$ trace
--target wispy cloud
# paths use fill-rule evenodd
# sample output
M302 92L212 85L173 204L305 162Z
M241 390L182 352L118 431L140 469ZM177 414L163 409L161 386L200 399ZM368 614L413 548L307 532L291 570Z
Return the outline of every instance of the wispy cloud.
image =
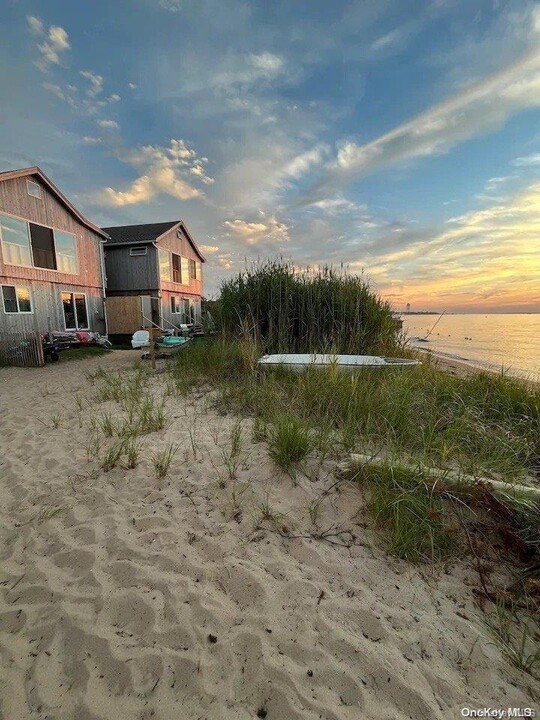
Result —
M493 130L504 124L513 114L528 108L540 106L540 52L537 46L540 39L540 26L534 30L535 49L504 69L467 88L409 121L368 143L359 145L353 141L342 142L335 159L322 178L321 186L342 184L354 177L364 176L389 166L447 152L452 147L470 138Z
M262 243L281 243L288 242L289 238L289 229L286 224L277 220L274 215L270 215L260 212L258 218L252 221L248 221L244 219L234 219L223 223L226 230L226 235L234 238L244 244L252 246Z
M159 0L159 7L164 10L174 13L180 12L182 5L182 0Z
M96 121L96 124L101 128L105 130L115 130L119 129L119 125L116 121L109 119L101 119Z
M540 165L540 153L535 153L537 154L532 154L528 156L520 157L516 158L512 163L514 166L520 167L524 167Z
M30 32L39 37L44 37L44 41L37 45L38 50L40 54L40 58L36 61L36 65L44 72L48 70L51 65L56 65L60 64L62 55L71 47L68 34L62 27L53 25L46 29L41 19L35 16L27 16L27 23Z
M105 188L96 195L94 200L107 206L118 207L148 202L160 194L180 200L187 200L201 197L205 194L191 183L191 178L211 182L203 169L207 162L207 158L199 158L194 150L187 147L183 140L172 139L168 147L152 146L144 146L129 150L119 151L117 156L124 163L138 170L141 174L124 189Z
M87 95L93 98L100 94L103 90L103 86L104 80L102 76L92 72L88 70L80 71L80 75L84 78L89 81L89 86L86 91Z

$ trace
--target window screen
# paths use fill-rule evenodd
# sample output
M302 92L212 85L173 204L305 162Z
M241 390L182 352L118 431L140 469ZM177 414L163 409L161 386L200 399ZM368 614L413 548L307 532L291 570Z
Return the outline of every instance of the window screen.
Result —
M57 270L53 231L49 228L29 222L33 261L34 266L48 269Z

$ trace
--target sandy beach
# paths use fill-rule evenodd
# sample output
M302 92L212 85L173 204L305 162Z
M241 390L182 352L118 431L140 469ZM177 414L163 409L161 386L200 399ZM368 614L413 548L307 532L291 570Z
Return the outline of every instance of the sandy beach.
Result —
M99 402L88 373L102 366L108 373L130 368L136 356L125 350L97 358L49 365L42 369L0 368L0 423L1 544L0 587L1 716L7 720L35 718L54 720L239 720L265 717L269 720L444 720L461 717L462 708L537 707L540 683L512 666L496 646L473 596L478 580L470 566L458 562L440 569L414 566L389 557L363 512L362 492L353 484L342 484L322 498L316 523L321 539L314 539L309 509L335 482L335 460L299 473L295 483L271 464L264 444L252 441L251 419L242 420L242 451L236 479L231 479L225 463L236 418L209 410L205 395L166 395L167 427L142 437L141 462L133 469L117 467L105 473L88 454L91 418L106 412L121 414L116 402ZM156 481L151 458L171 442L178 448L168 476ZM167 373L159 373L147 381L157 398L167 391Z

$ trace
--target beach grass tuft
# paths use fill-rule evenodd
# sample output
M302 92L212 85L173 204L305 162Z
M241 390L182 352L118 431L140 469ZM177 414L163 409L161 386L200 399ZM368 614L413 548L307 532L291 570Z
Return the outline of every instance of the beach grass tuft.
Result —
M267 438L269 455L275 464L287 472L304 459L314 447L314 438L310 430L299 418L292 415L277 415L269 429Z

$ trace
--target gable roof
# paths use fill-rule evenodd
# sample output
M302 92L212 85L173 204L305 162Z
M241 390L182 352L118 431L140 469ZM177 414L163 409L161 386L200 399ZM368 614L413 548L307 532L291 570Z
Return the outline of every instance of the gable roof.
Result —
M161 236L180 222L176 220L168 222L144 224L109 227L102 228L110 237L106 244L117 244L150 243L155 241Z
M71 203L45 174L39 167L35 166L17 170L0 172L0 182L21 177L37 177L69 212L83 225L104 238L108 238L105 232L85 218Z
M193 249L203 263L206 261L183 221L180 220L165 222L133 225L106 227L101 229L110 237L107 241L107 246L143 243L152 243L156 242L166 233L175 228L181 228L186 236Z

